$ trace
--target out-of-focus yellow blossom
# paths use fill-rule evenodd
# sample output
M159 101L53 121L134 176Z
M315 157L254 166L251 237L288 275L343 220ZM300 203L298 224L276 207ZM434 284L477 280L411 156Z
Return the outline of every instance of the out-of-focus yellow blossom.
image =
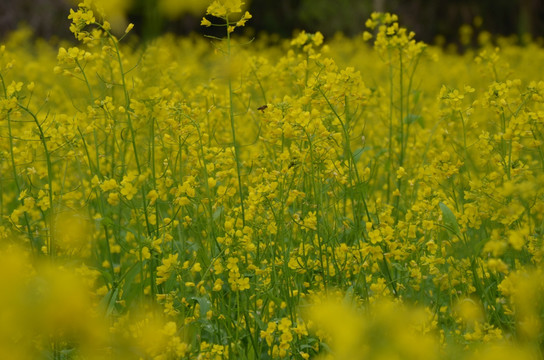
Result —
M388 358L411 359L440 359L439 339L430 332L434 326L430 315L425 313L423 309L409 308L386 299L368 309L358 309L346 299L336 296L326 296L319 299L314 298L315 303L307 312L307 321L311 321L311 327L318 337L331 347L330 359L377 359Z

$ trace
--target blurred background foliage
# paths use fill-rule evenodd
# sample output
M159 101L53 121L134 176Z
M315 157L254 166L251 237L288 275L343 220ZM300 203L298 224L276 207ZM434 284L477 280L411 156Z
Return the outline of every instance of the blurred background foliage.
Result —
M292 36L294 29L304 29L308 31L320 31L326 36L333 36L337 31L349 35L359 34L364 28L364 22L372 11L387 11L399 14L402 25L416 32L418 38L429 43L434 43L438 35L439 42L456 42L460 39L459 30L463 24L472 24L494 34L509 35L519 35L530 34L533 38L544 36L544 3L540 0L444 0L440 1L426 0L247 0L249 10L253 15L250 26L257 32L265 32L278 34L283 37ZM94 0L101 3L115 28L122 29L130 22L136 24L135 29L143 39L149 40L165 32L184 34L200 30L200 20L210 0ZM0 0L0 39L23 23L32 27L37 35L47 38L69 38L67 14L70 8L77 5L78 0Z

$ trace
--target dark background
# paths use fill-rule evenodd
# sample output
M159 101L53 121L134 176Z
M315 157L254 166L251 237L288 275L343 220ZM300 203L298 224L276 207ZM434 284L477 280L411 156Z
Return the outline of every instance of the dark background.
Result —
M291 37L294 29L304 29L308 31L320 31L326 36L332 36L335 32L340 31L347 35L355 35L364 30L364 22L372 11L387 11L399 14L401 25L416 32L418 39L432 43L438 34L443 35L447 42L455 42L459 39L458 32L460 25L467 23L471 24L477 15L484 19L481 28L494 34L509 35L519 35L528 33L536 37L544 36L544 6L541 0L483 0L479 1L459 0L332 0L251 0L249 10L253 17L248 24L255 30L278 34L284 37ZM31 26L37 35L47 38L74 38L68 31L69 21L67 17L69 9L74 4L69 0L0 0L0 40L23 22ZM182 34L201 31L200 20L204 12L198 15L182 14L173 20L165 18L156 9L156 0L133 0L133 5L128 14L128 20L135 23L135 31L143 38L147 40L167 31Z

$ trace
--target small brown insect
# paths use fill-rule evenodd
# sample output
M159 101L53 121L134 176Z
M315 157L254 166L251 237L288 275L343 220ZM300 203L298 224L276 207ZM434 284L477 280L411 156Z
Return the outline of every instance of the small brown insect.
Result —
M259 110L263 112L264 114L264 110L267 109L268 106L267 105L263 105L257 108L257 110Z

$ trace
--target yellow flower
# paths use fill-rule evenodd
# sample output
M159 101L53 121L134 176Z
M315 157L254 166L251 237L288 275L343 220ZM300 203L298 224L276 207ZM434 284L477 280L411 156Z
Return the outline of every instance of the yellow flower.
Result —
M132 199L137 192L137 188L134 187L131 182L128 182L124 183L122 188L121 189L121 194L125 196L127 199L128 200L132 200Z
M109 180L105 180L102 184L100 184L101 189L105 192L116 189L118 185L115 179L107 179Z
M396 176L397 174L397 179L401 179L401 178L405 177L406 173L406 171L404 167L399 167L397 170Z
M234 13L238 13L242 11L241 8L244 3L240 0L215 0L207 9L206 14L214 16L221 18L226 18L230 14Z
M145 259L149 259L151 258L151 254L149 248L147 247L143 247L141 253L142 251L142 258Z
M246 11L241 19L236 23L236 27L246 26L245 25L246 21L252 18L252 15L247 11Z
M315 211L313 212L308 212L307 216L304 219L303 223L306 229L312 230L316 230L317 228L317 220L316 213Z
M250 289L249 280L249 278L245 277L247 278L242 278L238 279L237 283L238 287L239 290L241 291L245 290Z
M213 291L217 291L216 292L221 290L224 283L220 278L216 279L216 280L212 289Z

